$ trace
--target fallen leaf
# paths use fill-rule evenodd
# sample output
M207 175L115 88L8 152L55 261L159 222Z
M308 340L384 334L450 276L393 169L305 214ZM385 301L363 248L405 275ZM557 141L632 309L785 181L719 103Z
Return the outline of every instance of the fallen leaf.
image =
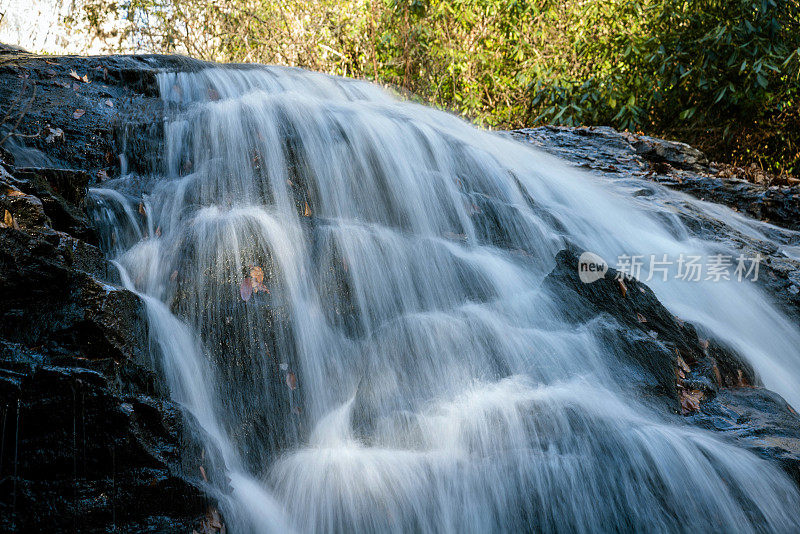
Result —
M171 282L175 282L177 280L178 274L178 272L179 271L175 270L171 273L170 278Z
M109 99L108 98L105 102L106 106L110 107L114 107L114 103Z
M18 230L20 228L19 227L16 221L12 215L8 210L5 210L4 217L4 221L3 221L6 227L10 227Z
M305 217L309 217L313 214L312 213L309 206L307 202L305 202L304 215Z
M290 390L295 390L297 387L297 380L296 375L292 372L288 372L286 376L286 383Z
M84 115L85 114L85 110L79 108L74 111L73 116L74 119L78 119Z
M146 217L146 212L144 204L141 201L138 206L138 210L139 214L145 217Z
M679 354L677 357L677 363L680 369L687 373L691 370L690 368Z
M69 73L69 76L79 81L81 80L81 78L76 72L73 68Z
M627 287L622 279L619 278L615 281L617 281L618 288L623 298L625 298L627 294Z
M159 226L158 226L155 231L155 235L158 237L161 237L162 233L161 227Z
M22 191L15 189L9 189L6 191L6 195L11 197L15 197L26 196Z
M676 380L676 384L678 387L682 387L682 383L685 378L685 374L683 370L676 366L675 370Z
M79 78L79 79L85 83L90 83L90 80L88 79L88 75L84 75L83 77Z
M253 293L253 284L252 280L250 276L246 276L242 282L240 286L240 295L243 301L247 302L251 297Z
M46 63L50 65L56 65L59 63L48 60L45 60L45 64Z
M648 322L646 318L640 313L637 312L637 321L640 323L646 323Z
M250 266L250 277L254 280L256 284L261 284L264 279L264 274L262 269L258 266Z
M202 477L205 482L208 482L208 479L204 468L201 464L201 466L199 466L199 470Z
M713 367L713 371L715 379L716 384L718 387L722 387L722 379L721 374L718 367L715 362Z
M682 413L683 415L687 415L700 409L700 402L703 397L703 393L698 390L683 390L680 395L680 401Z

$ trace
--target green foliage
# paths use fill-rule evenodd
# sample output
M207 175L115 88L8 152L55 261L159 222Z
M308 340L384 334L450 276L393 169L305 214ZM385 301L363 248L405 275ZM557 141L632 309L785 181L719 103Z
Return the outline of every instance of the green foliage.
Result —
M623 129L675 135L699 143L726 160L716 149L729 152L727 160L757 161L773 170L800 171L797 124L800 120L800 7L797 0L310 0L302 1L282 0L131 0L119 6L106 0L86 0L85 17L97 35L103 36L103 14L123 13L126 22L116 44L159 52L182 52L208 60L289 64L345 76L364 77L400 88L437 105L450 108L488 126L509 127L547 122L567 125L607 124Z

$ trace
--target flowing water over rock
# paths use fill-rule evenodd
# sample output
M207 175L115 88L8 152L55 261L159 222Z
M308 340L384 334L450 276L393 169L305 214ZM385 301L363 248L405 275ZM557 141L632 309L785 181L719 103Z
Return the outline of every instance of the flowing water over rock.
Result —
M615 323L602 317L579 327L565 319L569 303L542 285L558 251L571 242L608 260L623 254L730 254L723 245L698 239L671 207L655 198L635 198L517 143L475 129L446 114L397 100L368 84L283 68L219 69L160 75L160 90L169 114L165 126L165 168L159 176L126 175L93 192L96 220L127 286L142 295L147 305L154 361L167 377L173 397L193 416L206 443L203 476L220 502L228 528L236 532L326 532L649 531L653 532L786 531L800 529L798 490L786 475L756 456L686 424L635 394L604 332ZM800 406L800 331L748 282L685 283L655 279L648 283L670 310L747 359L766 385ZM720 209L716 220L742 234L764 237L758 225Z

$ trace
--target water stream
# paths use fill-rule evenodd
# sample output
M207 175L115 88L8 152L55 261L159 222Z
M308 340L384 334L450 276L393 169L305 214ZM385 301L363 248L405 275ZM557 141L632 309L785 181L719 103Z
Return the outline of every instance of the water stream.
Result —
M400 101L373 85L290 69L271 67L160 74L160 88L167 110L163 172L153 176L126 175L92 192L105 246L118 265L126 286L141 295L147 306L154 357L174 397L197 422L206 444L209 485L218 496L229 532L585 532L608 531L689 532L784 532L800 530L800 496L789 478L762 459L636 400L601 332L609 326L601 318L577 329L561 319L565 303L540 286L567 240L610 260L622 254L707 254L729 252L722 243L698 239L667 204L638 197L511 140L476 129L448 114ZM739 352L752 363L764 383L800 407L800 331L752 284L734 281L689 283L648 281L670 310ZM731 229L765 238L758 225L722 208L711 215Z

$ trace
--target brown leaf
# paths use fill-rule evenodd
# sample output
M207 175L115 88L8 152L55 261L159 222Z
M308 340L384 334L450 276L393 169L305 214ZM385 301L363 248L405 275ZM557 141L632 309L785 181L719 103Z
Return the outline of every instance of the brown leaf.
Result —
M305 217L309 217L313 214L312 213L309 206L307 202L305 202L304 215Z
M208 482L208 478L207 477L206 472L203 466L199 466L199 470L202 477L205 482Z
M85 110L79 108L74 111L73 116L74 119L78 119L84 115L85 114Z
M5 210L4 215L4 219L3 221L5 226L10 228L19 229L19 227L16 221L8 210Z
M251 297L253 293L253 284L251 276L246 276L242 282L240 286L240 295L243 301L247 302Z
M744 376L742 369L738 369L737 372L737 387L751 387L751 385Z
M640 313L637 312L637 321L640 323L646 323L648 322L646 318Z
M138 206L138 210L139 214L145 217L146 217L146 212L144 204L141 201Z
M261 284L264 279L264 274L262 269L258 266L250 266L250 277L254 280L256 284Z
M721 374L718 367L716 363L715 363L713 367L713 371L715 379L716 384L719 388L723 386Z
M162 233L161 227L159 225L155 230L155 234L157 237L161 237Z
M17 189L9 189L6 191L6 195L11 197L15 197L26 196L23 192Z
M687 373L691 371L690 367L687 365L683 358L679 355L677 357L677 361L678 367Z
M290 390L295 390L297 387L297 380L296 375L292 372L291 371L287 373L286 378L286 383Z
M683 390L680 394L680 401L682 413L683 415L687 415L700 409L700 402L703 397L703 393L698 390Z
M88 75L85 74L84 76L79 79L85 83L90 83L90 80L88 79Z
M177 280L178 276L178 272L179 271L175 270L171 273L170 278L170 279L173 283L174 282Z
M73 69L69 71L69 76L79 81L81 81L82 78L78 75L74 69Z
M111 99L107 99L105 102L106 106L110 107L114 107L114 104Z
M615 281L617 281L618 288L623 298L625 298L627 294L627 287L622 279L619 278Z
M53 61L47 60L45 60L45 64L46 63L50 65L57 65L58 63Z

